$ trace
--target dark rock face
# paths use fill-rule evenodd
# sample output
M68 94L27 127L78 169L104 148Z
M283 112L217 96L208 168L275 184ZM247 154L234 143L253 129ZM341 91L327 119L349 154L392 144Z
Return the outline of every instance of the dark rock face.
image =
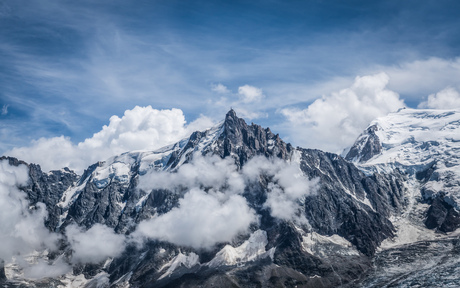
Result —
M458 211L452 206L443 199L439 197L436 197L427 211L427 217L426 215L425 225L430 229L437 229L443 232L451 232L456 230L460 225L460 215Z
M287 144L281 140L279 136L272 133L269 128L265 129L258 125L253 124L249 127L243 119L237 117L234 110L230 110L226 116L224 124L224 132L218 140L217 150L211 151L223 158L227 156L232 156L238 159L237 163L241 167L251 158L256 155L262 155L268 157L275 157L283 159L289 159L293 148L290 144Z
M268 157L275 157L283 159L289 159L294 148L290 144L286 144L279 136L272 133L269 128L263 129L261 126L253 124L249 126L243 119L237 117L234 110L230 110L226 115L222 128L223 132L216 141L215 148L209 147L201 152L205 155L210 153L224 158L229 156L233 158L238 167L242 167L248 160L257 155L262 155ZM175 168L183 156L189 161L201 140L207 136L207 132L194 132L191 136L182 152L177 154L170 158L168 165Z
M356 159L361 163L365 162L369 160L376 155L380 154L382 150L382 146L378 137L375 133L379 128L375 125L374 125L367 128L367 129L358 139L347 154L345 158L350 161Z
M55 230L59 223L59 216L61 215L62 209L56 205L60 200L64 191L65 191L78 179L78 175L67 168L55 171L51 171L47 173L42 172L40 166L35 164L28 164L15 158L9 157L1 157L0 160L8 159L10 165L17 166L22 164L28 166L30 180L27 186L18 187L27 194L31 205L35 205L40 202L45 204L49 215L45 225L51 230Z
M3 283L8 280L7 279L5 274L4 265L5 264L3 260L0 259L0 283Z
M388 217L394 213L398 213L405 207L404 190L404 176L400 173L366 176L353 165L337 155L316 150L294 148L269 130L254 124L248 125L231 110L227 114L220 133L213 141L213 145L203 145L209 141L210 131L194 132L182 147L173 151L165 163L172 173L183 163L189 162L197 151L205 155L217 155L222 158L231 157L240 170L254 155L289 160L300 155L300 169L308 179L319 179L317 193L301 199L302 212L311 227L296 225L292 222L273 218L263 204L266 200L271 178L262 175L257 183L245 188L243 195L252 209L260 216L260 222L252 230L261 229L267 232L267 250L274 248L273 258L268 257L248 262L242 268L236 265L213 268L197 265L188 268L183 265L166 278L159 279L164 272L159 269L180 252L195 252L203 263L212 259L225 243L219 244L211 251L196 251L188 247L179 247L172 244L158 241L149 241L143 248L130 247L107 267L100 265L80 267L92 275L104 270L109 274L111 283L129 282L132 287L252 287L336 287L354 281L369 269L372 257L381 241L393 235L394 229ZM43 173L37 165L28 165L32 181L28 187L23 188L32 203L44 202L50 215L47 225L51 230L64 230L67 225L74 223L89 228L96 223L104 224L115 229L117 233L130 234L141 220L166 213L178 205L180 195L161 189L150 191L138 189L141 162L134 158L127 181L114 177L100 185L94 171L105 164L101 162L90 166L80 178L68 169ZM303 234L312 232L327 236L337 234L350 242L360 252L352 255L331 254L323 257L309 253L303 246ZM67 188L81 186L68 207L57 206ZM369 155L377 151L378 138L369 141ZM63 223L58 222L64 211L68 213ZM139 200L145 196L145 201L139 206ZM244 242L248 235L241 235Z
M460 242L458 237L443 239L438 239L431 241L421 241L385 250L378 253L374 259L374 269L368 271L367 275L360 280L345 286L350 288L359 287L365 288L378 287L457 287L460 282L460 276L457 272L460 267Z
M301 170L311 178L320 177L320 186L317 196L307 198L305 205L305 212L310 223L316 230L325 235L338 234L351 242L362 252L367 255L372 255L382 240L393 235L393 226L387 218L392 212L399 212L404 205L404 188L403 183L404 179L403 175L384 176L377 174L367 177L353 165L337 155L316 150L310 150L302 149Z
M387 185L382 185L390 188L377 191L371 186L365 184L369 190L375 195L379 195L387 199L386 204L387 208L383 210L379 209L380 214L384 210L396 211L401 209L401 185L400 181L395 182L391 179L398 178L403 174L407 174L407 178L411 177L418 182L417 189L419 189L422 200L416 200L430 205L424 216L426 217L424 222L427 228L443 232L451 232L460 227L460 216L458 204L452 198L446 195L446 190L432 187L436 187L427 183L438 183L447 188L457 186L456 180L451 180L443 174L443 167L454 165L449 161L434 153L434 154L422 157L430 159L428 164L426 160L423 164L402 164L398 162L389 164L382 163L378 164L382 167L390 166L389 169L394 169L392 175L385 175L377 174L373 176L378 182L393 181L394 183ZM346 156L347 160L357 163L364 163L380 153L385 153L376 132L379 129L377 125L372 125L366 129L354 144ZM413 144L414 152L408 153L422 153L436 147L441 144L437 141L428 141L430 140L416 142L413 136L406 140ZM444 152L450 157L455 160L457 155L451 152ZM387 218L389 214L383 213ZM390 135L392 131L387 131ZM374 205L380 205L378 202Z

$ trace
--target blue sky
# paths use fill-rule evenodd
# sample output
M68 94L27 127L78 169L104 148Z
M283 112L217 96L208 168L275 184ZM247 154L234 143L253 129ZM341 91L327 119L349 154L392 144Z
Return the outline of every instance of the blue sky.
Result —
M302 111L316 100L352 86L357 76L373 75L383 72L390 76L385 88L396 92L407 106L416 107L429 96L449 87L458 92L460 85L460 1L190 1L60 1L54 0L34 1L0 1L0 133L0 153L28 145L33 139L67 136L74 145L100 131L112 115L122 116L126 110L149 105L154 109L181 109L188 123L204 115L215 121L220 120L231 106L235 106L247 120L266 126L297 145L308 146L308 141L296 138L291 129L293 125L283 111ZM260 89L262 97L256 102L245 101L238 88L245 85ZM219 84L226 89L216 89Z

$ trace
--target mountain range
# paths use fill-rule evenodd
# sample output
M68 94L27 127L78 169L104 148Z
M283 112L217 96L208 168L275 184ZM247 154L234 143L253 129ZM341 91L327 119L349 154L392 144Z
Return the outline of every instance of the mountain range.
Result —
M0 158L3 173L27 174L25 180L0 185L9 201L20 207L12 229L2 227L7 244L25 240L31 248L19 250L13 255L0 251L4 261L0 271L0 282L5 287L415 287L455 287L460 285L459 262L460 245L458 239L460 189L460 111L402 109L372 122L345 154L341 155L289 145L269 129L253 124L249 125L231 109L223 121L211 129L196 132L179 142L155 151L131 151L94 164L78 175L67 168L44 173L39 166L6 156ZM19 227L33 227L25 236L17 233Z

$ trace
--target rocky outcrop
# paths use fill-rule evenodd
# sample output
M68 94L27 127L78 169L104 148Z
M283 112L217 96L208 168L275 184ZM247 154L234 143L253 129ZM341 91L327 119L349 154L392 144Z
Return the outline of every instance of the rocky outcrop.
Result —
M377 125L370 125L366 130L356 141L350 149L345 157L345 159L362 163L367 161L374 157L382 152L382 147L379 138L376 134L376 131L379 129Z
M45 204L48 212L48 217L45 224L50 230L55 230L59 224L59 217L61 216L62 210L58 205L64 191L65 191L70 187L78 180L79 176L68 168L64 168L60 170L51 171L47 173L43 172L40 166L35 164L29 164L12 157L1 157L0 160L8 159L10 165L17 166L22 164L28 166L29 172L29 180L27 185L19 188L27 194L30 205L35 205L40 202Z
M337 155L316 150L301 149L302 153L301 164L302 171L311 178L319 178L320 187L317 195L306 199L305 206L305 212L310 223L318 233L326 235L338 234L351 242L362 252L367 255L372 255L383 239L393 236L394 227L388 219L391 214L399 212L404 206L404 176L400 174L389 176L377 174L366 176L352 164Z

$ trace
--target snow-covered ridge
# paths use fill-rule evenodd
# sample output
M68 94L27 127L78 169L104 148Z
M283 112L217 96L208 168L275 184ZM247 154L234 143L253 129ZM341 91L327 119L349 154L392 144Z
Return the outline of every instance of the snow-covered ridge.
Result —
M240 246L234 247L230 245L227 245L218 252L212 260L204 264L200 264L199 258L197 254L190 252L189 254L180 252L173 258L159 269L159 272L164 272L159 279L161 279L172 275L174 271L181 267L191 268L196 265L201 265L211 268L216 268L222 266L230 266L234 265L243 266L245 263L268 257L273 259L275 250L275 248L271 248L267 252L265 248L268 243L266 231L261 230L257 230L250 235L249 239L243 242Z
M137 151L127 152L110 158L103 162L99 162L97 166L85 179L81 179L66 191L63 193L63 197L58 205L62 207L68 207L78 195L85 187L88 181L93 182L98 189L103 189L109 185L113 180L124 185L129 185L132 175L136 173L143 175L152 169L158 171L166 171L172 169L170 160L173 155L182 155L178 166L186 160L186 155L197 150L204 150L214 143L216 139L220 136L223 131L223 122L203 132L207 135L200 140L197 146L191 151L184 151L188 149L187 144L191 138L186 138L176 143L161 148L154 151ZM133 167L138 167L138 171L133 171Z
M375 119L357 140L347 155L347 159L353 161L359 168L368 173L378 172L391 173L397 168L408 174L410 180L407 183L411 195L407 195L412 210L421 210L415 214L425 213L426 209L417 209L421 204L420 200L431 200L437 198L458 210L460 202L460 110L408 109L402 109L397 112ZM397 226L405 221L404 216L399 223L393 222Z
M274 250L276 248L272 248L268 251L266 251L265 247L268 243L267 236L266 232L262 230L256 230L244 243L237 247L232 247L231 245L227 245L218 252L215 257L209 262L206 265L212 268L225 265L241 265L249 261L253 261L257 259L268 257L273 258Z
M361 166L373 166L383 164L388 164L397 163L405 166L426 165L432 162L434 157L441 157L446 159L450 156L455 156L456 152L460 151L460 111L456 110L407 109L403 109L395 113L391 113L386 116L378 118L371 123L368 127L376 127L374 132L378 138L380 142L382 150L380 154L376 155L366 162ZM370 136L368 130L356 141L358 145L362 145L362 139Z

